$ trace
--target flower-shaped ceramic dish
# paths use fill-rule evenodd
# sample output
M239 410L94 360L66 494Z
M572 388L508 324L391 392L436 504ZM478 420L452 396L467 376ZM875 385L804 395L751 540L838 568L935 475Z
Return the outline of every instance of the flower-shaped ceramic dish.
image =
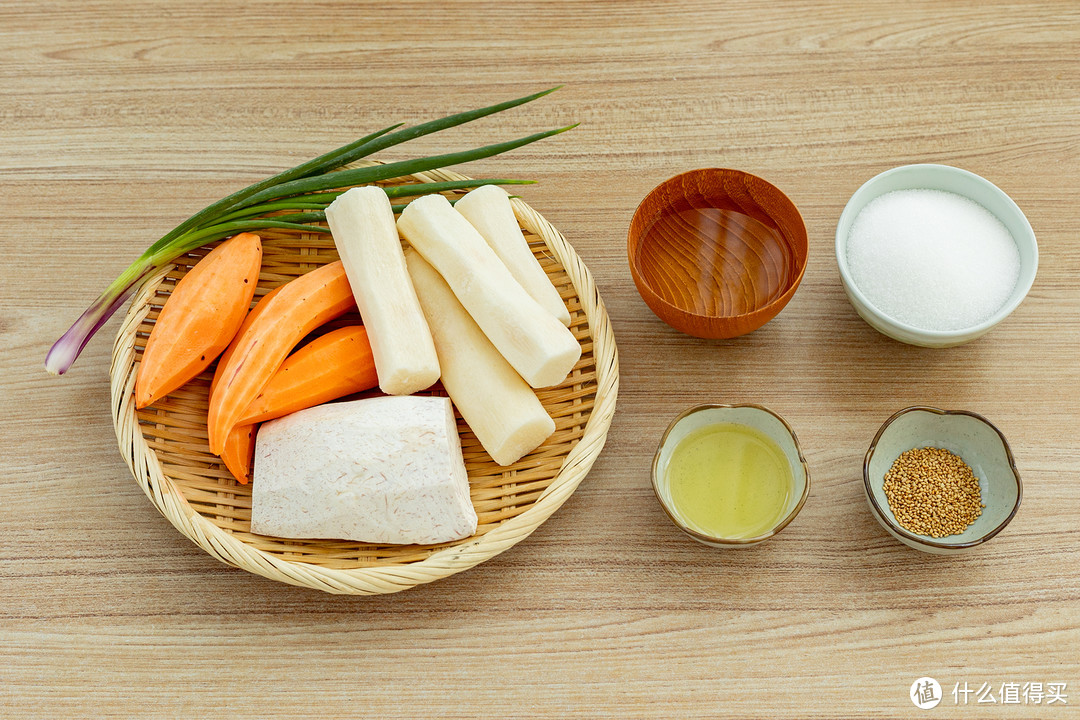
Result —
M802 509L810 491L810 473L794 431L779 415L765 407L753 404L735 405L706 404L690 408L675 418L662 436L652 464L652 485L659 503L673 523L692 538L706 545L723 548L750 546L771 538L788 525ZM786 507L775 526L762 535L746 538L726 538L707 535L689 527L675 508L664 476L673 451L682 439L695 430L715 423L735 423L753 428L763 433L777 443L787 459L793 478L793 487Z
M798 208L780 190L763 179L738 170L713 168L688 171L665 181L646 196L636 210L628 232L628 259L634 283L646 304L663 322L688 335L705 338L730 338L749 333L775 317L792 298L805 272L808 248L807 232Z
M1024 213L1006 193L989 181L971 172L950 166L931 164L915 164L890 169L870 179L855 192L845 207L838 222L835 239L835 252L842 283L849 300L856 311L868 324L883 334L901 342L924 347L949 347L969 342L983 335L1003 320L1020 305L1034 282L1038 264L1038 250L1035 235ZM986 320L974 326L957 330L930 330L917 327L888 316L872 303L854 281L848 262L847 247L852 225L863 208L877 197L893 191L912 189L942 190L963 196L979 204L999 219L1011 234L1019 252L1020 274L1011 294L1002 307Z
M931 407L916 406L901 410L885 421L877 433L865 456L863 469L864 489L873 515L888 532L902 542L918 550L939 554L952 554L972 549L996 536L1014 517L1022 501L1022 482L1009 445L1001 431L981 415L964 411L946 411ZM978 478L984 507L981 516L962 533L941 538L934 538L909 531L898 524L890 508L883 489L884 476L901 453L919 447L943 448L962 458Z

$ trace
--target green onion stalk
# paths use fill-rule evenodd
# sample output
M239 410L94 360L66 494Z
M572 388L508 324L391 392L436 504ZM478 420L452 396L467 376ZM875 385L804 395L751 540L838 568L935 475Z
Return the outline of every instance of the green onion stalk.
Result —
M536 100L558 89L554 88L487 107L452 115L401 130L401 124L390 126L229 195L191 216L148 248L142 255L123 271L52 346L45 359L45 369L54 376L66 373L88 342L148 276L183 255L209 243L243 232L267 229L288 229L327 233L327 229L317 224L325 221L325 207L350 186L395 179L430 170L490 157L569 130L573 125L465 151L359 168L340 169L348 164L386 148ZM391 199L495 184L504 185L526 184L532 181L493 178L488 179L410 184L384 188ZM403 206L393 206L399 213Z

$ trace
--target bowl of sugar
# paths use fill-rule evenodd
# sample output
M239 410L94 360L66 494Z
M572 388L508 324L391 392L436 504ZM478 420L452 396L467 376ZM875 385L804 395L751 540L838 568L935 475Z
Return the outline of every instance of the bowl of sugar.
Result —
M835 245L838 266L844 289L853 307L866 322L884 335L905 343L927 347L949 347L969 342L985 334L1019 306L1033 284L1039 260L1035 235L1025 215L1006 193L975 173L946 165L919 164L898 167L877 175L859 188L848 202L837 225Z

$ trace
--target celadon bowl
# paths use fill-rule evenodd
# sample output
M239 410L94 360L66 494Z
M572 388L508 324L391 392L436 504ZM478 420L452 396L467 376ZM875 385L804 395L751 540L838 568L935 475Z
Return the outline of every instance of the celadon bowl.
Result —
M779 415L762 406L753 404L735 405L708 404L690 408L676 417L662 436L652 464L652 485L659 503L673 523L694 540L712 547L727 548L752 546L773 537L791 522L801 510L808 496L810 487L810 473L795 433ZM687 526L674 506L665 479L665 473L673 450L688 434L702 427L717 423L733 423L751 427L770 437L783 451L791 470L794 484L787 506L778 523L766 533L752 538L728 538L705 535Z
M988 541L1002 531L1016 515L1022 500L1022 482L1007 440L998 428L979 414L963 411L947 411L931 407L917 406L901 410L885 421L877 433L865 456L863 468L864 490L873 515L891 535L905 544L920 551L939 554L952 554L968 551ZM901 453L919 447L943 448L962 458L978 478L984 507L981 516L961 534L938 538L913 533L897 524L883 489L884 476Z
M950 166L931 164L918 164L897 167L875 176L860 187L849 200L838 221L835 239L835 252L842 284L850 302L858 314L871 326L888 337L912 345L943 348L967 343L980 337L1002 321L1020 305L1034 282L1038 264L1038 250L1035 235L1024 213L1006 193L987 180L971 172ZM963 329L942 331L923 329L890 317L874 306L854 282L848 265L847 245L852 225L860 212L870 201L889 192L910 189L926 189L947 191L966 197L979 204L999 219L1011 234L1018 248L1020 261L1020 274L1011 294L1002 307L984 322Z

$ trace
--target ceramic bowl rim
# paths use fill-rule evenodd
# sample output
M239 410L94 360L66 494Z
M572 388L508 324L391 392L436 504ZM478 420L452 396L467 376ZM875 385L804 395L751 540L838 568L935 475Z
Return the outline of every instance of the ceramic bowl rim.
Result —
M811 483L810 470L795 432L783 417L765 406L753 403L731 404L719 404L711 403L697 405L684 410L671 421L661 437L652 461L651 483L654 494L665 513L674 525L690 536L707 544L718 544L734 546L746 546L756 544L773 537L781 531L799 514L809 495ZM668 506L659 491L659 462L661 453L667 442L670 434L678 423L695 413L714 409L737 409L747 408L766 413L776 418L784 427L791 437L800 463L806 476L802 495L789 513L767 533L749 538L722 538L701 533L686 526Z
M1021 504L1023 495L1023 484L1008 441L1000 429L985 417L977 413L963 410L944 410L929 406L916 405L899 410L887 419L877 431L864 457L863 468L864 489L874 514L894 533L922 545L949 550L956 550L974 547L990 540L1004 529L1014 518ZM975 539L963 542L946 542L913 533L901 527L884 513L874 494L870 478L869 466L880 439L891 424L900 417L913 411L921 411L943 416L955 415L971 417L991 428L1000 437L1011 472L1017 487L1017 496L1012 508L1006 518L994 528Z
M851 195L837 222L834 246L838 270L846 290L857 298L861 306L881 322L908 334L934 341L945 341L981 335L1008 317L1025 299L1034 283L1039 263L1038 243L1029 221L1025 214L1011 197L991 181L973 172L950 165L931 163L916 163L894 167L879 173L866 181ZM851 224L868 202L855 210L852 204L855 199L890 176L908 174L919 170L968 178L985 187L1002 200L1005 207L1019 219L1024 230L1024 238L1012 237L1017 246L1029 242L1032 248L1031 277L1025 281L1025 264L1021 261L1020 272L1014 294L1023 282L1022 292L1011 298L989 318L978 324L955 330L934 330L921 328L897 319L885 313L868 299L851 276L847 262L847 233L841 233L841 228L850 217ZM998 214L983 206L992 216L1005 223ZM963 193L949 190L955 194L972 199ZM906 189L920 189L915 186Z
M631 254L631 246L641 239L641 235L634 237L631 233L635 221L643 210L646 203L663 188L686 176L701 174L733 174L750 178L762 183L772 190L785 202L791 206L802 228L803 243L807 246L803 261L799 264L792 280L784 286L784 290L775 299L764 305L748 312L733 314L716 314L700 313L675 305L662 296L639 272L638 263L630 261L631 274L638 289L644 286L654 300L673 312L688 317L710 320L736 320L769 313L769 319L780 313L791 299L803 280L809 261L809 236L804 218L795 203L777 186L761 177L745 171L732 168L706 167L688 170L667 178L649 191L636 206L627 231L627 242L628 260L638 257L637 247ZM792 258L795 265L798 257L796 253Z

